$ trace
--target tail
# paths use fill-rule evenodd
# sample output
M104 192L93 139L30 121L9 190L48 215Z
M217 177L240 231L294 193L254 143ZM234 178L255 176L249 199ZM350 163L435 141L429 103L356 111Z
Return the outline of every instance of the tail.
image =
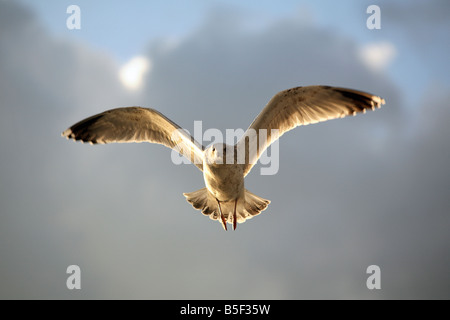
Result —
M270 204L270 200L265 199L258 196L245 189L243 195L237 199L236 212L236 222L243 223L247 220L261 213ZM208 216L213 220L219 220L221 223L220 210L216 198L205 188L189 193L183 193L189 203L191 203L194 208L200 210L204 215ZM229 224L233 224L233 217L235 205L235 201L220 202L220 205L224 220Z

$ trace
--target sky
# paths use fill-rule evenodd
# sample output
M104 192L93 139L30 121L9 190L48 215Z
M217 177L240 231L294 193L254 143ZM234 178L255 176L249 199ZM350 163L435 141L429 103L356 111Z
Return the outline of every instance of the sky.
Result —
M0 5L0 299L450 299L450 169L449 119L450 57L450 4L446 0L420 1L154 1L4 1ZM316 84L346 87L381 95L387 102L381 109L361 115L298 128L279 139L279 169L276 175L261 175L257 167L245 178L246 189L272 202L262 214L238 226L237 230L224 232L221 226L192 208L182 194L204 188L203 176L194 165L173 165L170 150L160 145L138 144L85 145L61 138L61 132L83 118L115 107L136 106L153 107L192 133L195 121L201 120L203 129L245 129L278 90ZM81 271L81 290L67 289L67 266L78 265ZM380 266L381 289L369 290L366 284L369 265ZM380 7L381 29L367 29L368 7L374 4ZM80 8L80 29L67 29L68 7L74 4Z

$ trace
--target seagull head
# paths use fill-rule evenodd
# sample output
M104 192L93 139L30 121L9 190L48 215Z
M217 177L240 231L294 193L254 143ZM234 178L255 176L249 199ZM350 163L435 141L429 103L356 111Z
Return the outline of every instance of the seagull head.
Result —
M228 164L228 162L233 163L233 160L231 160L227 161L227 150L228 152L233 149L234 149L234 147L223 143L214 143L207 148L205 154L205 159L208 164L213 165Z

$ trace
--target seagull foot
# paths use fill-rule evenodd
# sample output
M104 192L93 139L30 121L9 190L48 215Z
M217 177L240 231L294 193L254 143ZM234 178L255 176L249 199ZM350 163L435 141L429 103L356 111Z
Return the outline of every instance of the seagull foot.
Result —
M236 208L237 206L237 200L236 198L235 203L233 217L233 230L236 230L237 220Z
M225 231L227 231L227 227L225 218L223 214L222 213L222 212L219 200L216 199L218 204L219 212L222 225Z

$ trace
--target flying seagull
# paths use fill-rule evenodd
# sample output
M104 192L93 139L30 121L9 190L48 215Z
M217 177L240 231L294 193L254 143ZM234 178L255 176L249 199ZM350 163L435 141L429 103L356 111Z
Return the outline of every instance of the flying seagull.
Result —
M294 88L282 91L275 95L255 119L239 141L233 146L220 143L215 143L206 148L195 140L179 126L159 112L153 109L138 107L129 107L112 109L85 119L75 124L61 134L66 138L93 144L142 142L158 143L177 151L188 159L202 171L206 187L190 193L183 193L187 200L193 207L214 220L218 220L226 231L228 222L236 229L236 223L242 223L264 211L271 202L252 193L244 188L244 179L262 154L273 142L286 132L298 126L311 124L364 112L368 109L380 108L385 102L382 98L363 92L350 89L326 86L309 86Z

